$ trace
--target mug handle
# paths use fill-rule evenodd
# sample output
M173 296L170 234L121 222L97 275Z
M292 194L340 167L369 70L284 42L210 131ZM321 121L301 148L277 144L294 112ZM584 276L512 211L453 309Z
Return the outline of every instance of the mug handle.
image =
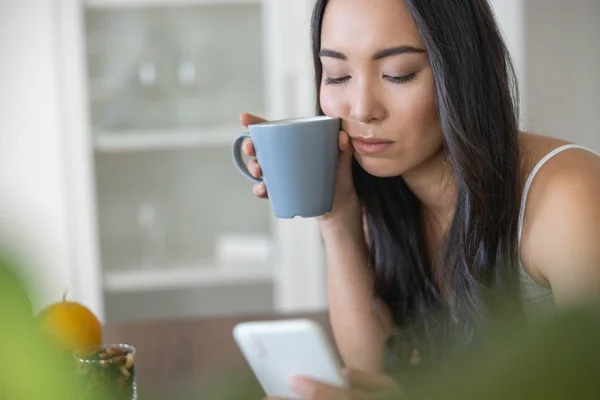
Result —
M261 183L264 181L262 179L256 178L251 175L246 165L243 160L242 155L242 146L243 142L246 138L250 138L249 133L243 133L234 139L232 146L232 153L234 164L240 173L245 177L255 183Z

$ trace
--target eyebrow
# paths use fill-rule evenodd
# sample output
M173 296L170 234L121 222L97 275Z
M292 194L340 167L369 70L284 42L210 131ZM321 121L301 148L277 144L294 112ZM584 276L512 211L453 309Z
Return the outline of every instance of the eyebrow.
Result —
M409 53L424 53L427 51L421 48L405 45L403 45L384 49L376 53L372 58L373 60L377 60L394 55L404 54ZM336 51L328 49L323 49L318 53L319 57L328 57L337 59L342 60L347 60L347 57L343 53Z

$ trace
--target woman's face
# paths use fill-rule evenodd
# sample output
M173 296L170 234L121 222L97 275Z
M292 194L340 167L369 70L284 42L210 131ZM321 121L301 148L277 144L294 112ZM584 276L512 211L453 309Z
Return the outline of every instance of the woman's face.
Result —
M416 27L403 0L330 0L326 8L322 25L320 58L323 66L323 75L320 91L320 104L324 114L342 119L342 127L351 136L357 160L368 173L382 177L403 175L424 164L441 151L442 135L437 112L432 71L426 51Z

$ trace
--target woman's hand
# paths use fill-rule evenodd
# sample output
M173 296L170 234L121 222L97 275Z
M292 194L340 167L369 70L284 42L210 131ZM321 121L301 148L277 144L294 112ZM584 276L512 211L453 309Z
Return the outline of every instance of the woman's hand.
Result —
M241 123L247 128L249 125L261 122L265 122L266 120L260 117L245 113L240 116ZM255 158L252 158L247 165L248 170L253 177L258 178L262 178L262 172L258 163ZM249 157L255 157L256 153L251 139L244 140L242 147L242 151ZM268 197L265 185L264 183L258 183L253 186L253 193L260 198L266 198Z
M344 130L340 131L338 142L339 150L333 206L331 212L317 218L322 223L327 224L331 221L341 220L345 220L351 215L360 215L360 207L353 180L352 169L352 161L354 152L349 135Z
M340 130L339 137L339 148L340 152L338 162L334 200L334 204L331 212L317 219L321 221L327 221L339 217L342 221L348 214L348 209L351 208L350 212L358 210L358 202L353 182L351 166L353 155L353 148L351 144L350 138L346 132ZM262 118L248 113L245 113L240 116L241 123L246 127L249 125L266 121ZM249 172L256 178L261 178L262 174L261 168L255 158L252 158L247 165ZM247 139L242 146L243 152L250 157L256 157L255 149L251 140ZM267 198L268 196L264 183L260 183L253 186L253 193L260 198Z
M355 370L345 370L345 374L350 384L350 389L340 388L318 382L318 381L302 377L295 377L292 381L291 386L292 390L306 400L386 400L403 399L403 394L400 388L392 378L386 375L369 373ZM269 399L274 400L277 398L270 398Z

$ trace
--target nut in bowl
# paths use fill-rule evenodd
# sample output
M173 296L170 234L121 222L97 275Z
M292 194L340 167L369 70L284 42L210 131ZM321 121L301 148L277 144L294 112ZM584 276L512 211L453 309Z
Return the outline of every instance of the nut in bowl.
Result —
M80 396L81 400L98 400L102 399L121 400L137 400L137 390L135 378L135 347L127 344L107 344L88 347L74 352L74 356L76 363L77 382L79 387Z

